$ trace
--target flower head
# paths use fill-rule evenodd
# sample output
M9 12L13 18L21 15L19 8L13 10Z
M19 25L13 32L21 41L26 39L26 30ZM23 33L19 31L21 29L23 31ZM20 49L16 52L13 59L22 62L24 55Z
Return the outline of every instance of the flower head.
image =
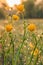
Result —
M6 25L6 31L9 32L12 30L13 26L11 24L7 24L9 25Z
M34 24L29 24L28 26L28 30L33 31L36 29L36 25Z
M14 15L11 17L15 20L19 20L19 16L15 15Z
M39 50L37 48L36 48L34 52L35 57L37 54L38 56Z
M24 10L24 5L22 4L20 4L15 7L21 12L25 11Z
M39 50L36 48L34 52L34 54L32 50L31 55L33 53L34 56L37 56L39 54Z

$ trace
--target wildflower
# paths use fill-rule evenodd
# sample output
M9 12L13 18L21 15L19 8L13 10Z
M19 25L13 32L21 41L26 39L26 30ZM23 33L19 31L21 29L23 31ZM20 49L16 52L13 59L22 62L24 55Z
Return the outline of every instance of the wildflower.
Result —
M38 56L39 50L37 48L36 48L34 52L35 57L37 54Z
M30 41L29 47L30 45L30 48L34 48L34 46Z
M13 25L10 24L6 25L6 31L9 32L11 31L13 27L11 26Z
M33 53L34 56L37 56L39 52L40 51L36 48L34 52L34 54L32 50L31 55Z
M24 5L22 4L20 4L15 7L21 12L25 11L24 10Z
M28 26L28 30L33 31L36 29L36 28L35 24L29 24Z
M19 20L19 16L15 15L14 15L11 17L15 20Z

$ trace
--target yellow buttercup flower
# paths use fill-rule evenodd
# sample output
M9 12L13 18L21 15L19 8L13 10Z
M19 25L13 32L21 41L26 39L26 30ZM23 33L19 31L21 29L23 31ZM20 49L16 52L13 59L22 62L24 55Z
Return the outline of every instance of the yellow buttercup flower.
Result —
M15 15L14 15L11 17L15 20L19 20L19 16Z
M22 4L20 4L16 6L17 9L22 12L23 10L24 12L24 5Z
M29 24L28 26L28 30L33 31L36 29L36 25L34 24Z
M39 54L39 50L36 48L33 55L36 56ZM33 52L32 50L31 55Z
M9 32L12 30L13 26L11 24L7 24L9 25L6 25L6 31Z

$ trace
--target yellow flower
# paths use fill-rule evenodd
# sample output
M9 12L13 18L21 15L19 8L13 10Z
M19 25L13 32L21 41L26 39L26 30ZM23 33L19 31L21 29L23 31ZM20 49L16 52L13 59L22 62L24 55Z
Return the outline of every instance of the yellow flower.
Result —
M34 45L30 42L29 44L30 48L34 48Z
M35 24L29 24L28 26L28 30L33 31L36 29L36 28Z
M13 26L11 24L7 24L9 25L6 25L6 31L9 32L12 30Z
M34 52L35 57L37 54L38 56L39 50L37 48L36 48Z
M11 17L15 20L19 20L19 16L15 15L14 15Z
M20 4L15 7L20 11L24 11L24 5L22 4Z
M39 50L36 48L33 55L36 56L39 54ZM32 50L31 55L33 52Z

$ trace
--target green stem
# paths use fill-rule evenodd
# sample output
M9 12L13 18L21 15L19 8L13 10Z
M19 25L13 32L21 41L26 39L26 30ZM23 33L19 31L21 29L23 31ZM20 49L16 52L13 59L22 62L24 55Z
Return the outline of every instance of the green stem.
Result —
M11 39L10 45L12 45L12 65L14 65L14 42L12 33L10 31L9 36Z
M15 65L17 65L17 61L20 54L20 53L22 46L23 48L24 40L18 50L17 55L16 53Z
M38 54L35 60L34 65L36 65L38 60Z
M7 65L5 63L5 57L4 46L2 49L3 51L3 55L2 53L3 59L3 65Z
M3 65L6 65L6 61L5 54L4 48L5 44L4 46L5 41L6 40L2 39L2 47L3 55L2 53L3 57Z
M36 42L33 52L30 58L30 61L28 65L30 65L33 57L33 55L38 43L35 35L33 33L33 36Z
M13 51L12 56L12 65L14 65L14 42L12 46Z
M15 65L17 65L17 61L20 54L21 48L22 48L24 43L25 43L26 37L26 25L24 20L24 31L23 40L20 47L18 48L18 52L17 52L15 61Z

